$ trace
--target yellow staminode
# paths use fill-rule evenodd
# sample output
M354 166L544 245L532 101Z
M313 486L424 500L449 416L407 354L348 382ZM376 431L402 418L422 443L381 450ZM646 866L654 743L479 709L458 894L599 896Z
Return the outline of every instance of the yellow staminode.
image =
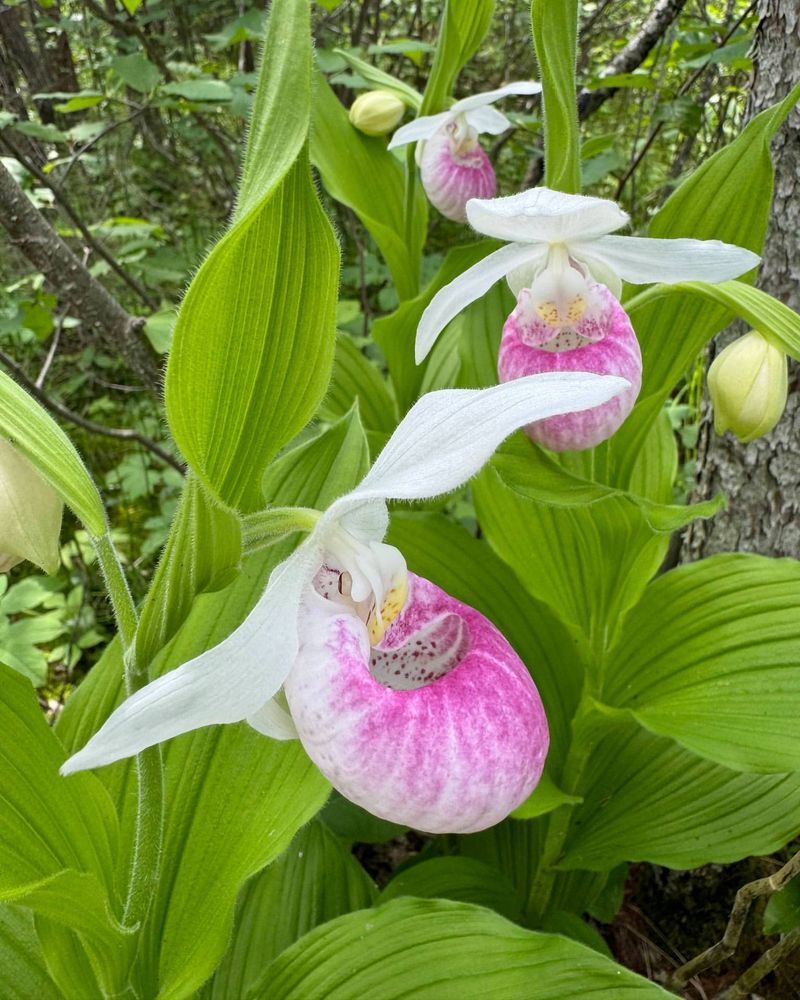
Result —
M369 615L367 622L367 629L371 646L375 646L380 642L389 626L394 622L404 608L408 595L408 579L405 572L393 578L391 587L384 593L380 608L375 605Z

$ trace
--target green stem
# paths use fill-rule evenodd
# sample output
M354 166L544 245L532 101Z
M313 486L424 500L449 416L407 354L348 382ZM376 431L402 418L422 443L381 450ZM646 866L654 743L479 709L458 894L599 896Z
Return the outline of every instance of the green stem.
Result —
M145 918L159 874L163 825L163 769L160 748L154 747L137 754L136 763L138 793L133 855L127 894L123 910L123 923L130 927L140 925ZM147 683L147 672L137 659L135 641L138 618L135 607L119 557L109 533L93 539L114 612L123 653L126 692L129 697Z
M574 806L564 804L551 814L538 870L529 892L527 912L537 923L541 922L549 907L557 873L556 866L561 858L573 815ZM559 785L566 794L577 795L584 770L607 723L597 713L591 698L585 695L576 712L572 725L572 738Z
M406 154L404 200L404 235L406 250L410 251L414 244L413 232L414 226L416 185L417 173L415 154L416 144L410 143L407 147ZM412 298L418 294L419 288L419 262L417 262L417 269L414 280L414 285L408 298Z
M242 555L248 555L267 547L280 540L287 535L297 531L308 532L312 531L321 516L320 512L311 508L297 507L275 507L244 516L241 521Z

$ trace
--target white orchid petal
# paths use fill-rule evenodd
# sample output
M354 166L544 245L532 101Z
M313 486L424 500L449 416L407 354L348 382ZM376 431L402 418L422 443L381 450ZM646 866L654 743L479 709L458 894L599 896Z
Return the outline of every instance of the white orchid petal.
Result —
M535 188L508 197L489 199L472 199L467 206L468 222L479 232L501 239L522 242L530 241L565 242L576 240L590 240L618 229L628 222L628 215L613 201L587 196L566 194L545 188Z
M469 268L442 289L437 292L422 314L417 330L415 352L416 360L419 364L427 355L441 332L450 321L468 305L482 296L498 281L511 271L524 264L543 262L547 247L513 243L490 254Z
M593 252L599 241L595 241L583 245L571 244L570 253L574 260L587 269L593 279L600 284L604 285L611 293L615 299L620 300L622 295L622 280L616 272L602 257L596 256Z
M246 721L253 728L263 735L276 739L285 741L299 738L295 725L289 712L278 704L276 699L272 698L255 713L247 717Z
M443 112L435 115L419 117L396 130L387 146L390 150L409 143L428 139L433 135L448 121L453 117L451 112Z
M486 106L468 111L465 116L468 124L480 134L484 133L495 135L502 133L513 126L510 120L503 114L491 106Z
M83 749L70 758L60 769L63 774L100 766L128 757L165 740L207 725L240 721L255 714L279 689L292 667L299 646L297 620L303 592L321 564L321 555L313 545L305 544L274 570L264 593L243 623L221 643L147 685L120 705Z
M534 81L515 81L493 90L486 92L469 96L456 102L451 106L450 113L453 114L467 112L491 104L509 95L533 95L541 92L541 84Z
M629 388L628 380L612 376L601 376L583 372L552 372L525 377L486 389L448 389L431 392L419 399L401 422L366 476L355 490L336 501L327 513L333 519L377 499L420 500L451 492L476 474L503 440L517 429L535 421L559 414L585 410L600 405Z
M696 280L714 283L735 278L756 267L761 258L750 250L716 240L699 240L686 238L666 239L607 235L585 247L587 252L602 260L626 281L636 284L656 282L669 284L687 280ZM581 256L581 248L577 244L571 248L577 258Z

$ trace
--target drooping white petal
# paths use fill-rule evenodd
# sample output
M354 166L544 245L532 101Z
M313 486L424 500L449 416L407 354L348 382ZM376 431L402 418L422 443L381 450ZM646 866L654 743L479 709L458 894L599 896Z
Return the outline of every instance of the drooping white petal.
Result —
M361 483L355 490L334 502L327 512L331 518L341 517L362 504L376 499L421 500L452 491L476 474L503 440L519 427L557 414L581 411L602 404L630 387L625 379L582 372L551 372L529 376L485 389L448 389L430 392L417 401L401 422Z
M419 117L396 130L387 146L390 150L409 143L428 139L441 127L454 116L449 110L435 115Z
M274 570L264 593L243 623L221 643L147 685L120 705L83 749L70 758L60 769L63 774L101 766L132 755L167 739L207 725L240 721L253 715L277 692L291 669L299 646L297 621L303 593L321 564L321 554L315 545L304 544Z
M531 95L541 92L541 84L534 81L515 81L493 90L469 96L454 103L450 109L450 114L462 113L491 104L509 95Z
M465 271L436 294L423 313L418 326L415 349L416 362L420 363L427 355L441 332L450 321L469 304L482 296L499 280L512 270L524 264L540 264L544 259L547 251L545 246L512 243L490 254Z
M699 240L686 238L666 239L608 235L594 241L585 248L587 252L606 263L624 280L636 284L656 282L669 284L689 280L695 280L716 283L737 277L756 267L761 258L750 250L716 240ZM570 249L577 257L581 257L582 249L577 241Z
M502 133L513 126L507 117L496 109L490 106L485 106L468 111L465 115L467 123L480 134L485 133L495 135Z
M575 240L590 240L618 229L628 221L628 215L613 201L587 196L566 194L545 188L535 188L508 197L489 199L472 199L467 206L468 222L479 232L501 239L522 242L531 241L564 242Z
M255 713L247 717L246 722L263 735L280 740L299 739L298 734L290 713L279 704L275 698L271 698Z

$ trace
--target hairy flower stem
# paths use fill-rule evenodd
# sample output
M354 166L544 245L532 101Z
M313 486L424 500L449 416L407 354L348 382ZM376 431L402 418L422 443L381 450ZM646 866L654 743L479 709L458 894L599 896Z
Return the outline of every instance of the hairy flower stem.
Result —
M415 146L412 142L407 146L406 153L404 203L405 244L408 249L414 246L413 236L415 207L416 171ZM408 297L412 298L419 292L419 262L417 262L417 272L414 278L414 286Z
M124 926L133 927L143 923L159 873L163 824L163 770L160 747L152 747L136 756L136 766L138 794L134 846L128 890L123 910ZM128 697L147 683L147 672L138 661L136 654L135 637L138 619L133 600L116 550L110 535L106 534L93 540L113 609L123 650L126 692Z
M570 747L563 768L559 787L568 795L577 795L583 772L598 741L608 726L608 720L597 710L597 703L585 692L573 719ZM564 805L555 810L550 817L540 863L529 893L527 912L539 922L548 911L557 873L556 866L560 860L570 827L573 811L573 805Z

